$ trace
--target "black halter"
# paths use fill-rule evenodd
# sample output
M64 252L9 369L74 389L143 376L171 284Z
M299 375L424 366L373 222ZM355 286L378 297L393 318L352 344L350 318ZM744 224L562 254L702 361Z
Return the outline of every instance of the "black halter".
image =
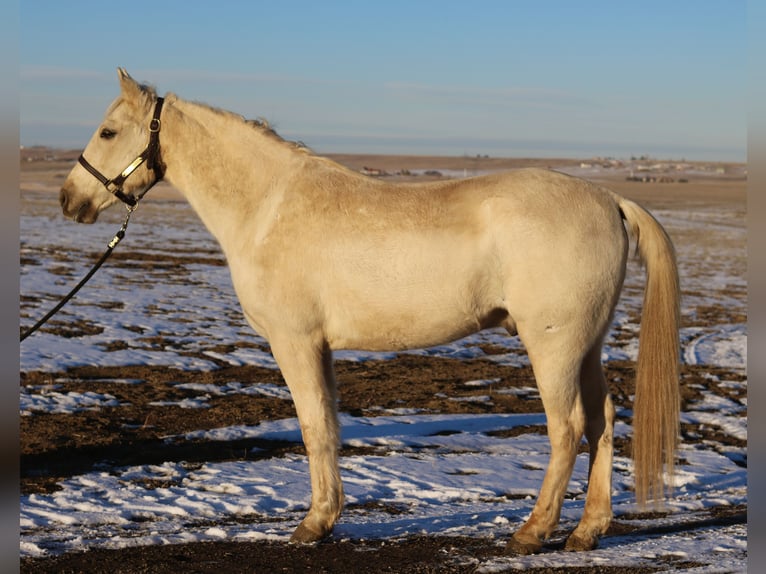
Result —
M139 200L158 182L164 178L164 167L160 157L159 134L161 126L160 115L164 101L163 97L157 97L153 115L149 125L149 142L147 146L117 177L110 179L106 177L89 163L81 153L77 161L104 185L107 190L127 205L129 209L135 207ZM123 192L123 185L127 178L146 160L147 167L155 173L155 179L138 197Z

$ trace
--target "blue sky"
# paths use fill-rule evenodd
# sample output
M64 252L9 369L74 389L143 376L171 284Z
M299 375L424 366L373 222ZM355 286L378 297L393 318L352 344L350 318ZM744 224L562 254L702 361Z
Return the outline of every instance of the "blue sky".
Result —
M116 66L125 66L135 78L184 97L235 111L249 117L266 117L286 138L302 140L318 152L399 153L510 156L626 156L646 154L668 158L745 160L747 139L746 1L742 0L607 1L515 0L342 2L338 1L136 1L131 2L27 0L20 2L20 138L23 145L83 146L117 92Z

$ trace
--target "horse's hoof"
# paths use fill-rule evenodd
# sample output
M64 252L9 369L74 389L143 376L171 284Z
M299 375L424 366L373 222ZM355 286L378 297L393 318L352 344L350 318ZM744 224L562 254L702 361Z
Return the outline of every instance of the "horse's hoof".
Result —
M593 536L588 539L573 535L569 536L566 542L564 550L572 552L580 552L593 550L598 547L598 536Z
M304 520L296 529L292 535L290 540L292 543L307 544L317 543L326 538L331 534L332 529L328 529L327 531L321 531L315 530L306 525Z
M520 556L524 556L538 553L542 547L542 542L522 542L512 536L505 547L505 554Z

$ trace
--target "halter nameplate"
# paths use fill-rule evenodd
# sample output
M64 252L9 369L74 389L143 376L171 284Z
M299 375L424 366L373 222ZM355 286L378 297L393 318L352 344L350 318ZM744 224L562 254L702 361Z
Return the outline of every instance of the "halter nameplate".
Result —
M145 160L145 156L141 155L134 160L119 176L123 180L128 178Z

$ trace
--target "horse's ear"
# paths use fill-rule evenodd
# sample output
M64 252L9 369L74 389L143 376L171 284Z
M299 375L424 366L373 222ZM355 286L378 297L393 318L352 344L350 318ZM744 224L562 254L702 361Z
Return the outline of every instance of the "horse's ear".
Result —
M125 69L120 67L118 70L118 76L120 83L122 94L126 99L135 101L138 97L142 90L140 86L128 73Z

